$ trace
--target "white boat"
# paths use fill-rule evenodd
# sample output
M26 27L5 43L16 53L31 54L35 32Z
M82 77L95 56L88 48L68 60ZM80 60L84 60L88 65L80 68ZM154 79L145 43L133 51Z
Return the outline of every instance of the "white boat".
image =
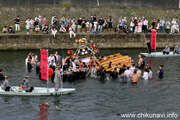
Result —
M13 91L6 91L0 88L0 95L4 95L19 96L52 96L56 95L67 94L72 92L75 91L75 88L59 88L58 92L56 94L55 92L55 88L51 88L39 87L34 87L34 90L31 92L26 92L22 90L23 91L19 92L19 88L18 86L14 86L12 87Z
M165 55L161 52L152 52L151 54L145 53L141 53L139 54L145 57L180 57L180 54L173 54L173 52L171 52L167 55L166 53Z

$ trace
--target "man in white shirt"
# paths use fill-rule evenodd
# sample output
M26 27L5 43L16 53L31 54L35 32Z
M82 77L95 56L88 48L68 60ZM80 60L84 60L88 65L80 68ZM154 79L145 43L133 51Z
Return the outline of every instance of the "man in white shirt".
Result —
M29 33L30 23L30 19L28 18L25 22L26 26L26 31L28 35Z
M150 66L148 70L149 70L149 79L153 78L152 77L152 73L153 75L151 68Z
M143 32L146 33L147 33L148 25L148 20L145 18L143 21Z
M50 54L49 58L48 56L48 61L49 65L52 60L55 61L55 56L54 58L53 54Z
M126 76L131 77L133 76L133 74L129 69L129 68L128 66L126 71L125 69L124 75L128 75Z
M133 63L131 67L130 66L130 71L133 73L135 69L135 65Z
M141 77L145 80L148 80L149 77L148 70L146 69L143 74L143 77Z
M171 29L171 33L175 33L175 32L177 29L176 25L176 21L174 17L173 19Z

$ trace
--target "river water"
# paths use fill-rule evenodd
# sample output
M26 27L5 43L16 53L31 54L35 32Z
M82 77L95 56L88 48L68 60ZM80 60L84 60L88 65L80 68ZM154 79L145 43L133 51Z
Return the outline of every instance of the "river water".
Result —
M180 58L157 58L145 59L145 63L150 65L152 67L153 75L152 80L146 81L139 79L138 84L135 88L130 84L123 84L118 80L111 80L103 82L98 81L97 79L87 78L84 80L77 80L71 83L65 82L64 87L72 88L76 88L75 92L71 94L61 96L47 97L36 97L0 96L0 111L1 120L15 120L13 119L22 120L42 120L46 119L51 120L118 120L123 119L120 114L127 113L161 113L159 114L173 113L173 112L180 115L180 73ZM0 51L0 68L3 68L5 71L5 75L10 75L10 81L11 85L20 85L23 78L25 74L25 59L29 51ZM104 55L108 55L118 53L124 54L128 54L137 64L138 58L138 53L147 51L144 49L102 49L99 54ZM29 73L32 86L39 86L46 87L46 82L39 80L39 79L34 70L30 73ZM164 79L159 79L156 73L160 64L164 65ZM68 51L64 50L58 50L61 54L66 55ZM39 50L33 50L31 51L39 55ZM56 50L49 50L49 53L54 53Z

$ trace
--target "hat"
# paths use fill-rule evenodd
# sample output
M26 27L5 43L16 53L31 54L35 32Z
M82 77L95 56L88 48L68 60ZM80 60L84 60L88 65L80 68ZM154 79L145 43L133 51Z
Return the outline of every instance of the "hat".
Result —
M29 77L29 75L25 75L25 77Z

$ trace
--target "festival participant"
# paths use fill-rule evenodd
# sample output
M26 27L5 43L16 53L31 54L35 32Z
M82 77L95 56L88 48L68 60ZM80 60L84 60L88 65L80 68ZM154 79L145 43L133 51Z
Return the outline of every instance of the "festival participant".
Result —
M148 75L150 80L152 78L152 74L153 74L150 66L148 69L149 70L149 74Z
M8 76L5 76L5 80L3 84L1 86L2 89L6 91L10 91L11 85L10 87L9 80L10 80Z
M114 68L113 72L112 70L109 76L109 78L113 77L111 78L116 79L118 78L118 75L117 68Z
M124 63L123 67L121 67L119 71L119 75L123 74L126 69L126 65Z
M165 48L162 52L165 56L166 53L168 55L170 52L170 48L168 46L167 44Z
M138 64L140 65L138 65L141 69L145 69L144 68L145 65L144 60L141 56L140 54L139 56L139 60Z
M142 77L144 80L148 80L149 75L148 74L148 70L145 69Z
M36 73L40 73L40 62L38 62L36 66Z
M132 85L136 85L138 80L138 75L137 75L135 70L134 69L132 80Z
M151 44L149 40L146 41L147 49L147 53L150 54L151 54Z
M26 91L27 92L32 92L34 89L34 87L31 87L29 80L29 75L25 75L25 77L22 82L22 89Z
M138 71L137 69L137 73L138 77L141 77L142 73L141 69L139 68L141 67L137 67Z
M132 64L131 68L130 66L130 72L131 70L132 74L135 69L135 64Z
M120 75L120 79L122 79L122 83L127 83L127 79L128 79L127 75L124 74L124 72Z
M149 64L146 64L145 69L149 74Z
M53 66L51 64L48 69L48 80L51 81L52 81L51 77L52 77L53 72L54 74Z
M29 59L27 64L27 68L29 72L32 68L31 60Z
M97 76L97 71L95 67L95 65L91 65L91 67L89 71L86 76L90 76L89 75L94 78L98 77Z
M160 65L159 68L160 70L156 72L159 73L159 77L160 79L163 78L163 65Z
M100 75L100 80L103 81L106 79L109 80L108 76L107 78L106 76L105 69L103 69L103 71L102 69L98 75Z
M127 70L125 70L124 74L128 76L129 78L133 76L133 74L129 69L129 67L127 67Z
M4 80L5 78L3 73L3 69L0 69L0 80Z
M50 54L49 58L48 56L48 63L50 64L52 60L55 61L55 58L53 54Z
M176 54L174 53L180 54L180 48L178 44L174 49L173 55L174 54Z

